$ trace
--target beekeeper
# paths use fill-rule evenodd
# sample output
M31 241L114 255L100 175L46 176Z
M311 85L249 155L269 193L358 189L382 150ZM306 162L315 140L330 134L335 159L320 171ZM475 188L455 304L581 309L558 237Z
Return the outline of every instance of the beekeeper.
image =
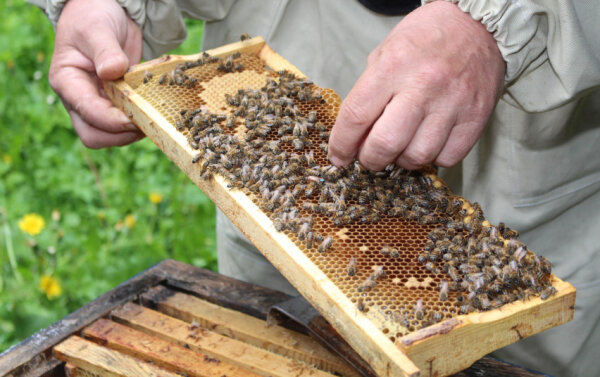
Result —
M115 79L140 60L158 56L181 43L187 37L183 17L206 19L204 49L236 41L243 32L264 37L269 45L322 87L329 87L346 97L330 139L330 159L338 166L357 158L370 169L379 169L391 162L413 169L432 162L447 168L439 172L455 192L480 203L491 223L502 221L521 232L520 240L553 262L555 274L573 284L578 290L574 321L496 352L500 358L559 376L594 376L599 374L600 321L600 131L600 2L556 0L477 0L431 1L411 13L419 4L403 1L368 0L352 1L285 0L237 1L166 0L162 1L122 0L29 0L43 8L58 29L49 80L69 112L74 128L86 146L93 148L128 144L143 137L127 118L102 96L98 79ZM280 290L295 291L221 213L217 220L219 267L222 273Z

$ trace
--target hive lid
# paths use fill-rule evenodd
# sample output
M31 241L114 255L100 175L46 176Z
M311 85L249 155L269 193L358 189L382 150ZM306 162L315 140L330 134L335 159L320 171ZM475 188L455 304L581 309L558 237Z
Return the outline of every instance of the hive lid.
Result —
M234 95L237 89L262 88L268 78L276 79L278 70L286 70L303 78L300 71L271 50L260 37L232 44L208 52L211 56L226 57L235 52L242 52L238 61L244 68L230 72L203 65L186 70L186 75L198 79L194 85L158 84L158 80L167 72L167 79L173 79L172 72L178 65L198 61L203 55L167 56L132 67L122 80L105 83L107 94L215 203L242 231L270 261L345 338L380 376L408 375L446 375L465 368L485 354L525 337L572 319L575 291L571 285L552 277L557 294L544 301L537 297L513 303L485 312L460 315L456 292L451 292L448 301L439 301L439 285L443 274L433 274L417 260L435 224L396 217L381 216L377 221L335 225L331 217L301 209L300 216L311 216L314 220L312 232L333 238L333 246L324 252L319 252L316 242L310 250L295 230L278 231L259 195L246 188L232 189L228 187L227 170L208 179L194 157L199 153L190 146L194 135L180 124L188 114L181 116L180 110L201 108L215 114L224 113L230 116L234 109L227 102L225 94ZM297 102L304 115L316 110L318 121L328 128L332 126L341 101L339 97L328 88L313 91L324 100ZM327 164L326 155L319 147L327 137L311 130L310 142L314 145L297 148L291 141L279 143L281 150L301 154L313 149L316 166ZM417 318L414 307L418 299L422 300L425 313L440 313L442 321L421 329L429 317ZM387 275L372 289L357 289L379 265L383 267ZM402 251L397 258L380 253L383 247L392 247ZM244 128L238 120L237 126L224 132L244 136ZM348 265L353 257L356 262L356 274L348 276ZM317 197L297 197L300 209L303 202L318 202ZM281 140L281 135L269 134L267 140ZM429 177L439 185L444 184L434 176ZM153 78L144 80L148 72L153 72Z

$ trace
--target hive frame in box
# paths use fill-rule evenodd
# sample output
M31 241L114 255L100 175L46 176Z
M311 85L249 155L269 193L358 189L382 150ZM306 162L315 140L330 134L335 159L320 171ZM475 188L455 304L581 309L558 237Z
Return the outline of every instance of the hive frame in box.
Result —
M362 315L344 293L283 233L276 230L268 216L242 191L227 189L227 183L220 175L208 180L202 179L192 160L195 154L184 135L176 130L174 126L134 90L128 83L140 83L147 69L163 72L173 69L175 65L200 58L200 54L188 56L166 56L131 67L123 79L105 83L105 91L115 105L124 111L132 120L232 221L267 258L322 314L372 367L380 376L437 376L450 374L466 368L485 354L521 339L571 320L574 314L575 288L553 276L553 283L558 293L544 302L539 298L516 302L488 312L479 312L459 316L414 332L396 340L395 346L366 316ZM303 77L299 70L273 51L260 37L207 51L211 56L224 57L237 51L256 56L274 70L284 69Z

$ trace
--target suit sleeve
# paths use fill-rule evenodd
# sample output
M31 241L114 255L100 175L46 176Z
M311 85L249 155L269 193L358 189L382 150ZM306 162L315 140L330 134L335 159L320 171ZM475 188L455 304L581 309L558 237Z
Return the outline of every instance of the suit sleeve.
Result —
M600 37L600 1L546 0L446 0L457 4L462 11L470 14L473 19L480 21L495 38L507 66L505 81L506 94L504 99L528 112L540 112L556 108L586 92L600 86ZM423 5L436 0L422 0Z
M165 53L181 44L187 36L184 16L210 21L224 19L235 0L163 0L159 1L149 0L115 0L123 7L131 18L140 26L143 36L143 59L150 59ZM46 14L55 28L61 12L67 0L27 0L31 3L41 8Z

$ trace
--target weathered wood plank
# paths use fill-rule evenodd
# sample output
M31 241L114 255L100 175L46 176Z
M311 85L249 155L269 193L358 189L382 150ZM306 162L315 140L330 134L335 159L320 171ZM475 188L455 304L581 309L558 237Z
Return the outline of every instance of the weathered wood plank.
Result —
M194 328L188 323L171 317L159 312L132 303L128 303L110 313L111 318L116 321L124 323L133 328L183 346L187 345L193 350L204 353L228 363L247 369L264 376L275 376L286 377L291 375L296 376L331 376L331 374L321 371L305 363L299 362L221 335L202 328Z
M141 296L143 302L170 316L189 322L195 321L201 326L219 334L243 341L290 358L308 363L328 372L356 377L357 373L338 357L333 355L326 349L313 339L305 335L275 325L269 326L265 321L213 304L201 299L160 286L155 286Z
M0 376L9 375L20 376L28 374L37 375L44 373L48 365L47 360L53 359L51 347L110 311L135 296L148 287L157 284L164 279L164 275L160 272L164 261L133 277L122 284L60 320L36 333L22 342L12 347L0 354Z
M184 347L106 319L99 319L91 325L85 328L82 333L87 338L104 346L137 358L151 361L155 364L166 369L191 376L203 377L242 376L254 377L259 376L247 370L222 362L205 354L196 352Z
M56 368L60 363L53 357L51 347L70 336L125 302L132 299L141 292L161 282L166 282L170 285L191 293L212 302L264 319L269 308L275 304L291 298L286 294L230 278L205 269L194 267L178 261L167 259L126 281L117 287L60 320L0 354L0 376L40 376Z
M67 362L64 366L64 375L67 377L101 377L101 376L77 367L75 365L68 363Z
M137 377L141 376L156 377L181 377L180 375L169 372L153 365L123 354L98 345L92 342L76 336L72 336L54 347L54 353L56 357L64 361L72 364L91 373L109 377Z
M292 297L284 293L245 282L192 266L173 260L166 260L162 265L167 285L192 294L215 304L248 314L261 319L266 319L270 307L281 302L288 300Z

